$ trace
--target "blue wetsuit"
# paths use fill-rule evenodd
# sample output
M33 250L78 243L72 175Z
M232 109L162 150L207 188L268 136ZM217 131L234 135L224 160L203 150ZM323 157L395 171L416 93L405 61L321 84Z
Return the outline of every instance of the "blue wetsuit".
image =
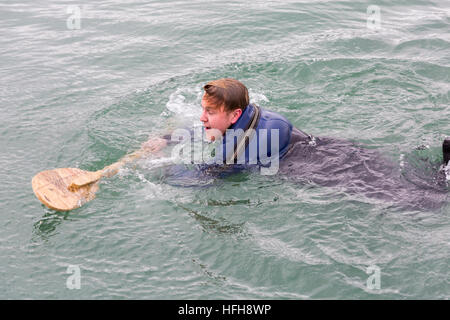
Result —
M292 124L284 117L274 112L259 108L260 114L257 120L254 130L254 134L249 140L244 152L235 160L235 163L249 165L257 165L268 166L272 156L275 157L278 152L278 160L283 158L287 152L291 139L291 135L293 128ZM225 163L232 155L238 142L238 137L246 131L256 112L256 107L250 103L244 110L237 122L230 126L224 136L222 142L222 152L215 158L216 164L221 162Z

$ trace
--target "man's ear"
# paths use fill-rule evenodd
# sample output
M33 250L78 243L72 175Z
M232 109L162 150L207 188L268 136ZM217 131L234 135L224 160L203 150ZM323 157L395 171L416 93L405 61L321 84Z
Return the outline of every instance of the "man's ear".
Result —
M241 109L237 109L233 111L233 115L231 119L231 123L234 124L239 119L242 114L242 110Z

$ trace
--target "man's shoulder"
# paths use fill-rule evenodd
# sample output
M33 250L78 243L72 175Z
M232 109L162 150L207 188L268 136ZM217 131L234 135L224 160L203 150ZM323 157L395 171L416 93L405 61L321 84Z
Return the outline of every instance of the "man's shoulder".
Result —
M272 130L277 130L278 139L279 145L279 153L281 158L286 152L289 144L290 143L293 126L285 117L275 112L268 110L262 109L260 120L257 129L267 129L267 135L257 133L260 141L264 140L271 141L272 137Z
M281 129L279 130L288 129L290 132L292 129L292 125L289 120L288 121L285 117L278 113L265 109L261 108L261 112L260 123L259 127L262 129Z

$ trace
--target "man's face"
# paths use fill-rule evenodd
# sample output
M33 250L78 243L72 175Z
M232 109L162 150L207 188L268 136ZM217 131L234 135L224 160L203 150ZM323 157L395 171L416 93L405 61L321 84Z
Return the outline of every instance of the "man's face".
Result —
M209 140L213 141L217 138L225 134L227 128L231 125L235 123L239 118L242 113L242 109L237 109L230 112L225 111L223 106L218 106L214 104L210 101L204 95L201 102L202 108L202 113L200 118L206 130L206 135Z

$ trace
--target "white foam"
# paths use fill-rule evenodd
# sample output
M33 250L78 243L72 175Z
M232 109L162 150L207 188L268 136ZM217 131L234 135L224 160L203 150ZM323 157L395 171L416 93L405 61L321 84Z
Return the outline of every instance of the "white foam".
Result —
M446 180L449 181L450 181L450 160L449 162L446 166L445 165L443 169L446 176Z
M250 102L255 102L253 103L259 104L262 102L269 102L269 100L264 94L259 92L256 92L252 89L250 88L248 89L249 93Z
M403 153L399 155L401 156L399 158L400 162L400 166L403 170L405 164L404 159L405 155Z
M200 115L201 109L200 107L202 92L200 85L193 88L185 87L181 87L171 94L167 103L166 108L170 111L178 115L189 118L193 117L198 118Z

